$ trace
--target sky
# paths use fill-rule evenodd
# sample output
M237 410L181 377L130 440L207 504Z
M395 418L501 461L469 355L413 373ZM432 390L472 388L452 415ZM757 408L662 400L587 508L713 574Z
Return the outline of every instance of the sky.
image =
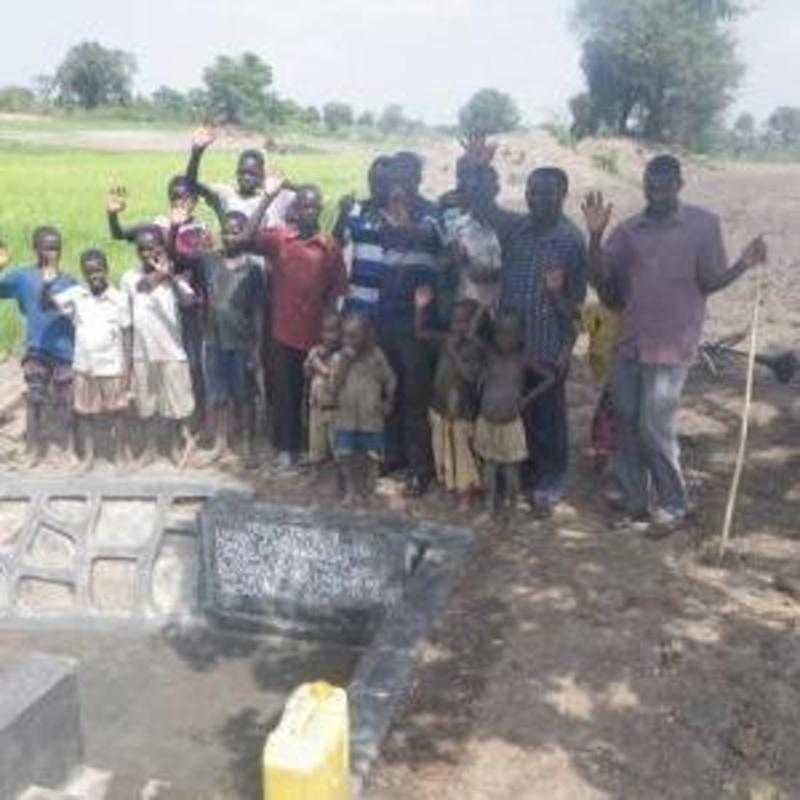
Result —
M6 16L0 84L31 84L35 76L52 72L71 45L87 39L135 53L139 66L135 90L148 93L163 83L183 90L202 84L202 70L219 54L234 55L251 50L273 65L276 91L306 105L336 99L351 103L357 109L381 109L390 103L400 103L408 115L434 123L453 123L459 107L479 88L496 87L513 95L529 124L567 116L567 100L582 88L579 44L569 26L573 0L294 0L285 3L273 0L88 0L9 0L15 7ZM742 57L749 69L733 111L748 110L762 119L780 104L800 105L796 77L800 69L800 0L750 0L755 9L737 28Z

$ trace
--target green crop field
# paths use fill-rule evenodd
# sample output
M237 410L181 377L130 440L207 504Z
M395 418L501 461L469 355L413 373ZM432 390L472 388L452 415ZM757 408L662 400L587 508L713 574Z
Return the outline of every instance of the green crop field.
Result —
M171 176L184 171L186 155L181 153L111 152L41 148L8 143L0 145L0 237L9 247L12 265L31 264L30 236L35 226L51 223L61 229L64 239L63 269L76 274L79 253L89 247L99 247L108 253L115 278L133 263L134 253L129 245L110 241L104 207L106 190L111 183L125 185L129 192L129 208L124 218L127 222L147 220L166 210L166 184ZM322 225L330 227L338 199L343 193L363 190L369 155L353 150L335 152L276 156L269 158L270 167L279 169L295 182L313 182L319 184L327 201ZM13 303L0 301L0 359L19 350L22 333L21 321ZM204 160L202 178L207 181L233 181L236 153L211 151Z

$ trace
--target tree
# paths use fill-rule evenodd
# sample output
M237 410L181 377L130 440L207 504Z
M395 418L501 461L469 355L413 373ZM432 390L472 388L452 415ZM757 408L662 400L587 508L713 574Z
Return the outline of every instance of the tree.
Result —
M32 110L36 104L36 96L33 91L25 87L17 86L13 86L0 87L0 111L7 112L24 112Z
M162 85L151 95L151 101L155 110L160 113L179 117L188 115L190 109L190 105L186 96L179 91L170 87Z
M322 118L320 112L315 106L311 105L306 108L304 113L305 123L313 125L317 125L321 122Z
M402 106L395 104L390 104L383 111L378 121L378 126L384 134L398 133L404 130L408 126L408 121L405 116Z
M353 110L351 106L341 102L333 101L328 103L323 107L322 116L324 122L327 128L331 131L336 131L343 127L350 127L353 123Z
M205 122L207 121L211 111L210 97L208 92L202 89L196 88L188 90L186 97L189 108L194 117Z
M732 93L742 78L743 68L737 58L729 22L744 11L740 3L729 0L578 0L574 23L583 40L582 68L586 77L591 104L590 118L592 126L606 125L618 134L636 133L650 139L668 139L690 144L715 125L732 100Z
M800 143L800 107L781 106L775 109L767 120L767 128L769 133L783 145L795 145Z
M70 49L54 76L54 85L58 102L69 105L76 104L89 110L104 105L128 104L131 99L133 78L137 69L136 59L132 54L119 50L110 50L95 42L85 42Z
M369 127L374 127L375 123L375 116L373 112L366 110L358 117L357 122L358 126Z
M515 103L510 96L495 89L482 89L475 94L459 112L459 127L462 133L469 135L487 136L510 131L517 127L520 121L520 115Z
M272 97L266 91L272 83L273 77L272 67L250 51L237 58L226 56L218 56L214 64L203 72L203 78L206 86L209 105L219 122L239 124L249 121L255 121L267 114Z

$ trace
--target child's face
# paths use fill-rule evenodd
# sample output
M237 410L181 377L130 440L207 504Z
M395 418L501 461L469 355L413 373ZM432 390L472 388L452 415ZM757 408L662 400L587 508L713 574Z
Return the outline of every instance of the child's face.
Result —
M137 252L143 266L147 268L152 268L155 262L164 254L165 250L164 245L155 234L149 232L139 233L136 242Z
M187 186L180 184L171 188L169 194L169 201L171 208L181 207L185 209L189 215L193 214L198 202L196 196L191 192Z
M57 267L60 261L62 248L61 239L58 235L47 233L39 237L35 244L35 250L38 262L40 266L53 268Z
M519 324L516 320L504 320L502 319L497 321L495 329L494 340L495 347L498 352L502 354L509 354L519 350L521 343L521 332Z
M344 325L343 332L343 343L345 347L356 353L360 353L366 348L367 342L367 330L365 325L358 320L351 320Z
M249 197L255 194L263 185L265 176L263 164L259 160L249 157L243 157L239 162L237 169L237 181L239 192L242 196Z
M232 255L240 251L241 247L237 243L236 239L243 233L245 225L245 221L238 217L226 218L222 232L222 238L224 249L227 254Z
M340 344L342 336L341 324L339 319L335 317L329 317L324 321L322 331L322 342L326 349L330 351L335 350Z
M108 269L106 263L100 259L91 259L86 261L82 265L82 272L85 280L91 292L96 295L102 294L108 286Z
M315 230L318 226L318 222L322 207L321 198L317 192L310 190L302 190L296 197L290 209L289 216L294 224L302 231L308 231Z
M451 325L451 331L453 335L460 339L466 338L469 334L473 316L471 309L458 306L454 310Z

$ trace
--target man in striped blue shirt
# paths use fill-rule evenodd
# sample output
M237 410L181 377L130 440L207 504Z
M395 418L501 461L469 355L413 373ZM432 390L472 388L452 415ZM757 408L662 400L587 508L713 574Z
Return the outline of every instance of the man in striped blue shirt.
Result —
M439 256L441 245L437 207L419 195L423 163L415 153L399 153L393 157L376 159L369 171L370 199L357 208L345 197L335 231L341 240L350 242L353 250L349 292L344 305L345 313L355 311L367 314L373 322L378 340L399 380L398 400L387 426L387 469L409 466L408 491L415 496L425 491L433 473L428 412L433 374L434 356L430 343L416 339L414 332L414 294L421 285L435 287L439 280Z

